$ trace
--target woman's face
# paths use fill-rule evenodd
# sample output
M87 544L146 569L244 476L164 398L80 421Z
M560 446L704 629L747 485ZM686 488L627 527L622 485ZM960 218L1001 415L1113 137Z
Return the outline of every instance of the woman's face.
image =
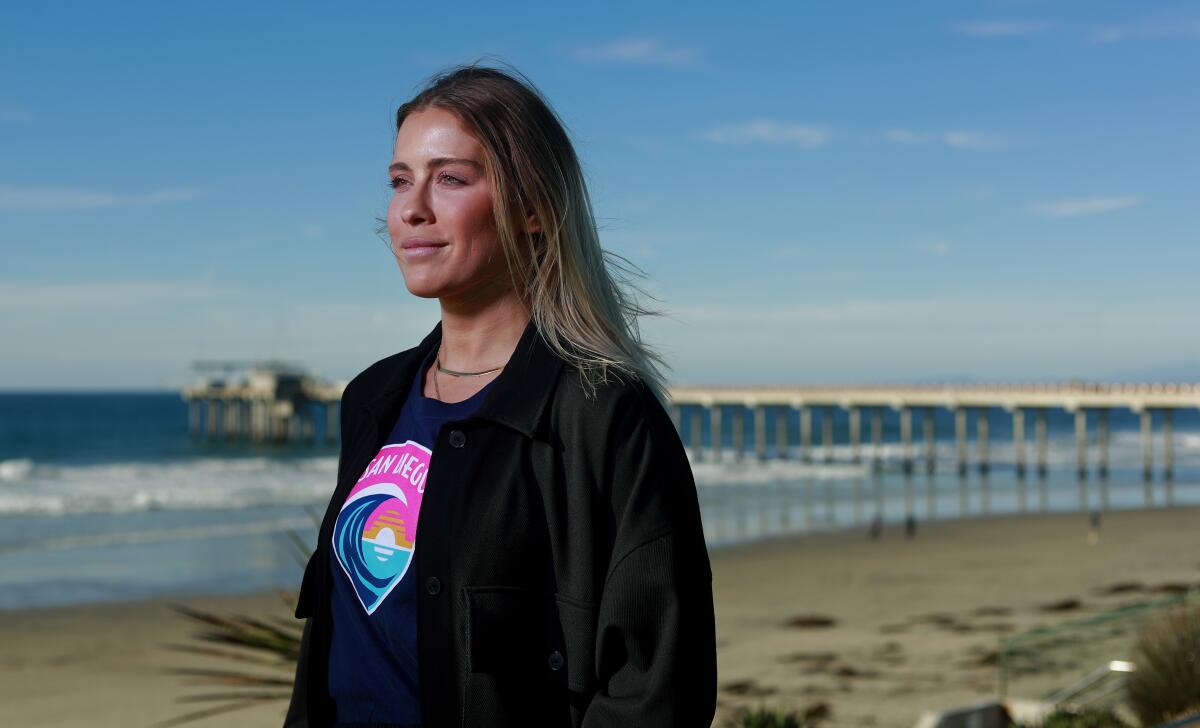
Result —
M493 215L493 193L484 168L484 149L453 113L434 107L408 114L398 132L389 174L394 191L387 212L387 227L391 244L410 292L424 298L459 298L511 286Z

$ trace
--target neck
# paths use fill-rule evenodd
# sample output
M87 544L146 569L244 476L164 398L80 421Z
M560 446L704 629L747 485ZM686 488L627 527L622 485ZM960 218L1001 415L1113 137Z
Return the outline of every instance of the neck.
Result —
M515 292L510 289L491 291L492 295L473 295L470 300L441 298L442 322L441 364L445 368L461 371L478 371L502 365L508 361L526 327L530 317L529 309L524 306Z

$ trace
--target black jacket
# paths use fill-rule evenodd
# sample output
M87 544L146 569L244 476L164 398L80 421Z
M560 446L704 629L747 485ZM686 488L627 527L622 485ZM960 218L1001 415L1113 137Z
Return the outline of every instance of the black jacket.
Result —
M415 560L418 594L418 641L422 726L570 726L575 727L710 726L715 711L716 661L711 576L692 472L673 424L658 400L640 382L602 384L594 397L586 396L578 372L549 350L531 322L475 416L444 425L437 436L423 498ZM326 689L330 626L330 541L335 518L352 485L386 440L423 356L440 343L440 323L416 348L379 361L354 378L343 393L341 416L342 443L336 485L303 578L295 617L307 619L286 726L326 726L332 723L332 705Z

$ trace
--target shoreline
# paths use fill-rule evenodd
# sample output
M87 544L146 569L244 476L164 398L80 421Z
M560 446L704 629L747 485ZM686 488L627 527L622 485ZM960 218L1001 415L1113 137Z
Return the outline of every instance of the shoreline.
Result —
M1088 515L1059 513L985 516L919 523L915 539L905 539L902 524L885 523L880 541L870 541L864 528L774 537L712 549L719 664L718 725L740 707L770 706L800 711L822 705L832 713L827 725L911 726L922 711L972 702L995 694L997 670L984 659L1003 635L1102 612L1171 584L1200 585L1200 507L1177 507L1105 512L1098 544L1088 544ZM174 601L221 614L290 618L290 611L276 590L234 595L179 594L146 600L0 611L0 702L15 725L65 726L146 725L194 710L197 705L172 702L179 697L206 691L164 671L171 667L218 667L218 660L169 651L164 645L188 642L196 627L166 606ZM281 702L236 713L238 726L279 726L286 706ZM1144 594L1102 595L1105 585L1139 582ZM1054 614L1042 610L1047 604L1076 599L1079 606ZM198 727L229 724L227 715L195 722Z

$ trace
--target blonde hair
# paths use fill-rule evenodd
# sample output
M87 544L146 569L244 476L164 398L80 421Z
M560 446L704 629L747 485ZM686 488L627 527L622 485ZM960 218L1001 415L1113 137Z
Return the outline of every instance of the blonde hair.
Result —
M513 282L546 344L578 370L589 395L610 378L641 380L660 401L666 402L663 358L642 341L638 318L659 313L643 306L638 297L645 295L632 281L643 274L626 258L602 249L582 169L563 123L533 84L521 74L470 63L436 73L416 96L399 107L396 116L397 132L409 114L432 107L452 112L472 131L484 149L494 199L493 208L497 230ZM533 213L541 229L537 234L527 231L526 217Z

